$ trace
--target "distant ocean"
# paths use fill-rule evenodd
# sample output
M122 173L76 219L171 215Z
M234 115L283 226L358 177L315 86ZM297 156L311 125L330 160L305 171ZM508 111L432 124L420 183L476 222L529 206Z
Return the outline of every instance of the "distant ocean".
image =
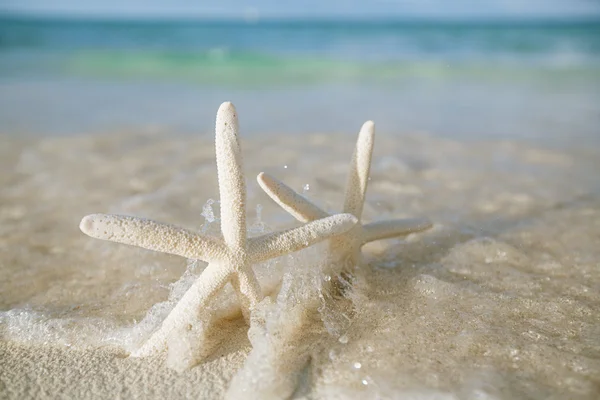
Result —
M228 98L249 108L248 130L255 132L339 130L354 129L364 118L378 119L388 131L424 130L447 135L500 135L529 136L573 134L594 135L600 122L600 21L509 22L403 21L157 21L29 19L9 17L0 19L0 116L0 130L66 133L154 124L184 130L206 129L219 102Z

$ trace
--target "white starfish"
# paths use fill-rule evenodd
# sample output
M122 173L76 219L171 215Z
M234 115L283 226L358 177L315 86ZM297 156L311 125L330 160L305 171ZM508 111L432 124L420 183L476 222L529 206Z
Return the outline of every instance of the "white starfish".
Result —
M295 251L348 230L358 221L351 214L340 214L318 220L290 230L272 233L247 239L246 224L246 191L238 133L238 121L234 106L228 102L222 104L217 112L216 125L216 154L220 201L222 239L199 234L192 231L145 219L127 216L99 214L88 215L81 220L80 229L91 237L137 246L147 249L205 261L210 263L165 319L160 327L141 348L135 352L133 356L147 356L163 350L171 332L189 329L198 314L226 283L230 282L237 293L244 316L248 319L252 310L263 297L259 283L251 265Z
M359 133L348 176L343 208L343 212L353 214L359 221L354 227L345 233L330 239L330 248L334 263L342 263L341 268L354 268L358 263L360 256L360 250L363 245L371 241L405 235L427 229L432 226L431 222L425 218L385 220L362 225L361 219L369 175L374 141L374 125L373 121L367 121L363 125ZM277 179L265 173L260 173L257 178L258 182L265 192L284 209L301 222L310 222L330 215L313 203Z

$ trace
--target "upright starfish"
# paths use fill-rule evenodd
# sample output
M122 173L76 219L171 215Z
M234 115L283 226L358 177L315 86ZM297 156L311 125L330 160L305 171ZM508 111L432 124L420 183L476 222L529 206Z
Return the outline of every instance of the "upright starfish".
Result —
M238 133L238 122L235 107L227 101L221 105L217 113L216 124L216 154L220 201L222 239L203 235L196 232L141 218L117 215L95 214L84 217L79 228L90 237L141 247L147 249L205 261L210 263L165 319L160 327L141 348L135 352L133 356L147 356L163 350L171 332L189 329L200 311L229 281L237 293L245 319L249 319L251 310L263 299L261 288L251 265L298 250L330 237L348 231L358 220L350 214L339 214L314 221L297 228L247 239L246 222L246 191Z
M430 228L432 224L428 219L422 218L389 220L374 222L363 225L361 220L370 169L374 138L374 125L373 121L366 121L360 131L353 156L347 181L343 212L353 214L359 221L354 227L345 233L330 239L330 248L334 263L342 263L341 268L352 269L357 265L360 257L360 250L363 245L371 241L405 235ZM330 215L313 203L277 179L265 173L260 173L257 178L258 182L265 192L284 209L299 221L304 222L313 221Z

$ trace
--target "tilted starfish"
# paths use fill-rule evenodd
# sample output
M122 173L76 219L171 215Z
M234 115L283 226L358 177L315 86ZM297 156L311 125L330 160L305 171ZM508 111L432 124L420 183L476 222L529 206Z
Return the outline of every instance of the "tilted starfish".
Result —
M229 282L233 285L239 299L244 317L248 320L252 310L263 298L261 288L251 265L295 251L349 230L356 224L357 219L349 214L340 214L316 220L297 228L247 239L246 222L246 191L238 133L238 122L235 107L229 102L222 104L217 112L216 125L216 155L220 202L222 239L203 235L196 232L149 220L130 216L95 214L84 217L79 228L90 237L141 247L147 249L205 261L209 264L146 343L132 355L137 356L146 356L162 351L171 332L189 329L201 309Z
M342 263L341 268L352 269L359 263L361 247L365 244L376 240L406 235L428 229L432 226L431 222L425 218L384 220L363 225L361 220L370 169L374 138L374 125L373 121L366 121L360 130L352 159L348 177L343 208L343 212L353 214L359 221L354 227L345 233L330 239L330 249L335 263ZM329 216L328 213L277 179L265 173L260 173L257 178L258 182L265 192L284 209L299 221L304 222L312 221Z

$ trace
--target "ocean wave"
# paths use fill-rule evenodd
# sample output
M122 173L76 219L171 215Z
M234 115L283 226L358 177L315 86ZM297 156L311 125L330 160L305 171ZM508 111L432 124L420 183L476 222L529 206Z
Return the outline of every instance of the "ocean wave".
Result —
M360 61L315 57L274 56L266 54L245 52L232 52L220 47L204 52L135 52L113 51L89 51L77 52L63 58L61 68L64 73L90 77L173 79L205 84L260 85L295 84L341 82L358 82L381 83L400 82L417 77L432 80L450 80L463 79L491 81L547 80L553 78L572 80L600 79L600 64L580 65L577 57L568 55L538 62L522 63L507 59L503 62L493 61L443 61L439 60L385 61Z

